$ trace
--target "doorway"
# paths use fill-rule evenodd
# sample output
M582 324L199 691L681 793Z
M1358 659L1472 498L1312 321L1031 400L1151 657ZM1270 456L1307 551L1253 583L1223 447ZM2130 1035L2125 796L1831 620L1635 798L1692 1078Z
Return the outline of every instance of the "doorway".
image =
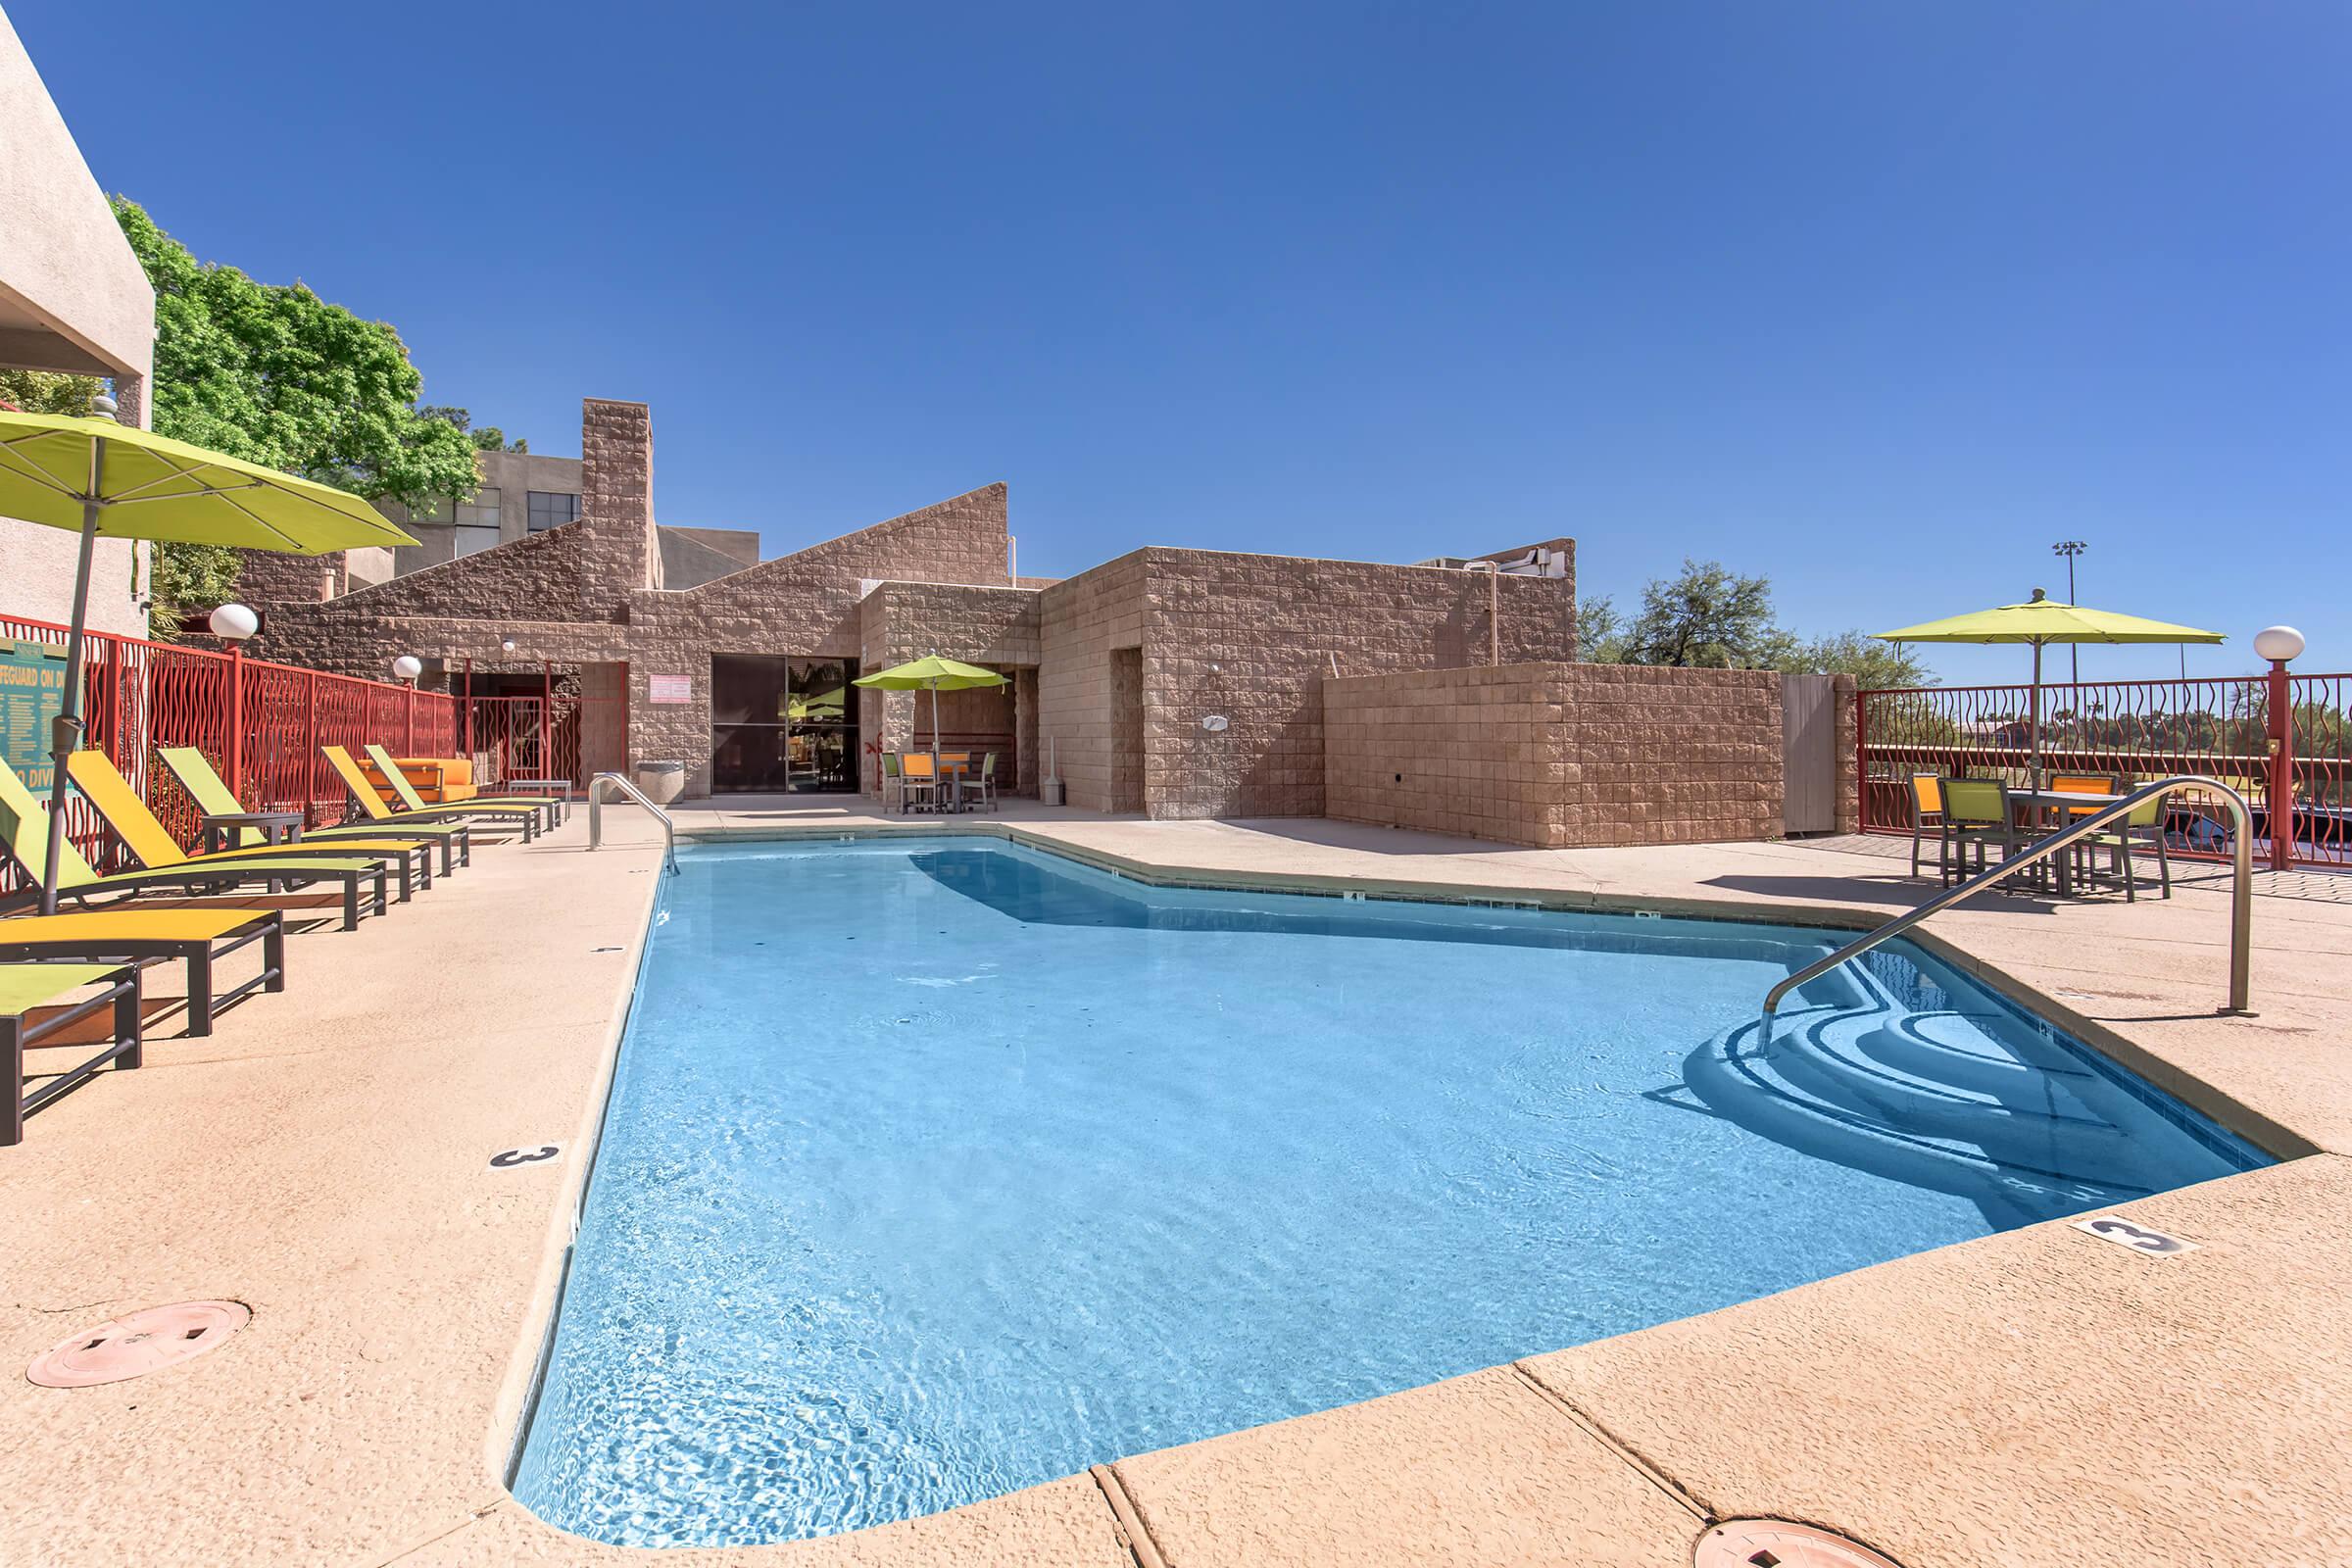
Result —
M752 655L713 655L711 684L712 747L711 786L714 793L848 793L858 788L858 688L851 684L859 671L857 661Z

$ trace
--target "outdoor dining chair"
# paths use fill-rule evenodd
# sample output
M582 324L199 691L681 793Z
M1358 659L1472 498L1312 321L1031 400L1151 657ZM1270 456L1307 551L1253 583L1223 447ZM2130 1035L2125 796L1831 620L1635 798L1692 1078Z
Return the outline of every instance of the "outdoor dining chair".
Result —
M2016 852L2018 838L2005 789L1998 780L1944 777L1937 782L1942 808L1942 855L1941 879L1947 886L1966 877L1968 846L1975 845L1977 871L1986 869L1985 847L1998 843L2004 859Z
M1917 877L1920 873L1921 847L1924 839L1932 830L1935 835L1939 867L1942 859L1942 804L1938 776L1933 773L1915 773L1911 776L1909 795L1911 833L1911 875Z
M2159 869L2161 896L2169 900L2172 893L2164 817L2165 802L2162 798L2152 798L2135 807L2108 829L2089 834L2087 845L2110 852L2110 874L2121 873L2129 903L2136 901L2136 879L2133 866L2134 851L2154 848Z
M998 803L997 773L998 754L992 751L985 754L979 768L969 781L977 792L981 809L995 810Z
M912 810L914 799L918 796L924 800L926 809L936 809L939 800L939 775L932 757L928 752L909 752L896 755L902 814Z

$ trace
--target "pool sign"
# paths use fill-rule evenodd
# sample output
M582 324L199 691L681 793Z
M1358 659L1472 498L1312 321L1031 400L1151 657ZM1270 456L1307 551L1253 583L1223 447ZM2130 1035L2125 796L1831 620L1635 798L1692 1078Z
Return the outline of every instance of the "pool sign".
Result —
M690 675L667 674L654 674L649 676L649 702L656 705L682 705L692 703L692 679Z
M2072 1227L2131 1249L2150 1257L2170 1257L2197 1249L2197 1244L2138 1225L2115 1214L2102 1214L2073 1221Z
M11 638L0 645L0 755L35 795L48 793L54 783L52 722L62 711L65 678L66 649L60 645Z

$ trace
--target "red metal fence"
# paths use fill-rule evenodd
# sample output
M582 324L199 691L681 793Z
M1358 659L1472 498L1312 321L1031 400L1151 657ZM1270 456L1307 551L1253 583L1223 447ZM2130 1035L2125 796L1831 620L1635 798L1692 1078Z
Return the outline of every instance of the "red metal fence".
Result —
M2346 799L2352 748L2345 708L2350 674L2291 675L2280 671L2265 676L2045 686L2042 690L2042 763L2045 771L2118 775L2140 782L2182 772L2214 776L2237 789L2254 808L2258 858L2274 867L2352 864L2352 802ZM2026 686L1873 690L1859 693L1856 764L1864 831L1909 832L1912 774L2000 777L2023 784L2030 764L2032 688ZM2175 853L2218 857L2230 851L2230 819L2218 804L2183 795L2169 807L2165 824Z
M154 754L160 747L199 748L245 805L254 809L303 810L314 823L343 818L345 795L341 781L319 755L321 746L341 745L355 752L372 741L401 756L456 756L459 707L449 696L149 640L95 632L85 634L82 690L86 747L104 752L142 794L151 808L184 845L194 843L199 813ZM96 814L76 796L70 808L69 832L85 857L106 863L106 835ZM0 614L0 637L64 645L68 629L52 623Z

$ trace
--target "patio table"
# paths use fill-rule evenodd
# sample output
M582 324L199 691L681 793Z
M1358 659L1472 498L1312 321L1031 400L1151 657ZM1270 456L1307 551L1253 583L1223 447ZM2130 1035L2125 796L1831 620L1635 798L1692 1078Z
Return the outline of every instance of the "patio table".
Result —
M2037 833L2057 830L2062 827L2069 808L2105 807L2119 803L2127 797L2114 794L2037 789L2010 789L2003 791L2010 808L2016 813L2021 807L2029 828ZM2071 895L2073 879L2069 854L2062 854L2054 858L2056 868L2056 892L2062 897ZM2055 816L2056 820L2045 820L2045 813Z

